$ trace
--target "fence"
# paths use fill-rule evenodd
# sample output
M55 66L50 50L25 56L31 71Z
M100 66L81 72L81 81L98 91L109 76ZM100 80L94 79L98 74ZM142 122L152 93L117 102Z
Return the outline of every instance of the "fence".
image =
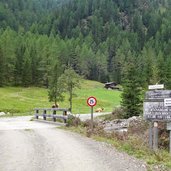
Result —
M36 119L39 119L39 117L43 117L44 120L47 120L47 118L51 118L55 123L56 121L56 119L62 119L64 122L65 124L68 118L67 113L69 111L68 109L58 108L35 108L37 109L33 109L35 110L35 114L34 114ZM60 115L59 113L60 111Z

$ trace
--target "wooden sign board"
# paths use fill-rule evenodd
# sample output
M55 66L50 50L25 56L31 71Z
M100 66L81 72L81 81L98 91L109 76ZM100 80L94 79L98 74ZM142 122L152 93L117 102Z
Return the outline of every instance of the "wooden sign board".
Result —
M164 102L144 102L144 118L148 120L161 121L171 121L171 107L164 106Z
M152 90L154 91L150 91L146 92L145 96L144 107L144 118L148 120L155 121L171 121L171 90Z
M145 99L149 100L152 99L154 100L159 99L171 98L171 90L156 90L152 91L147 91L145 95Z

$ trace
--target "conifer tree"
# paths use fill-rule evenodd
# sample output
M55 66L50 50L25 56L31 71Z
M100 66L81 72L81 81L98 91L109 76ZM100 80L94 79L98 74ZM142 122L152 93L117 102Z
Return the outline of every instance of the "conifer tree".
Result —
M1 88L4 84L4 60L3 57L4 59L2 49L0 46L0 86Z
M133 116L137 116L141 114L142 107L141 92L140 83L138 79L136 68L135 64L133 62L129 62L127 65L126 73L124 77L123 88L122 99L121 104L124 109L124 118L128 118Z
M24 54L23 65L22 81L23 86L27 87L27 86L31 85L32 79L31 81L32 77L31 62L30 55L28 50L27 48Z

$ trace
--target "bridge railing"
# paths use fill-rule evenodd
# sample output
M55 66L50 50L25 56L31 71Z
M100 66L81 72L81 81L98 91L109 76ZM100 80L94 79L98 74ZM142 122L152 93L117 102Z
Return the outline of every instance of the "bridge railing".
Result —
M47 118L51 118L55 123L56 121L56 119L60 119L63 120L63 121L65 124L68 118L67 112L69 112L69 110L68 109L58 108L35 108L34 111L35 109L35 113L34 115L36 119L39 119L39 117L43 117L43 120L47 120Z

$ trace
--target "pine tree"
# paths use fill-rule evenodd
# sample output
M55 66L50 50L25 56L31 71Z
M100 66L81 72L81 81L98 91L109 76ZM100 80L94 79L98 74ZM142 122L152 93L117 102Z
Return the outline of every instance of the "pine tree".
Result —
M4 68L4 59L2 49L0 46L0 86L1 88L4 84L4 71L5 73Z
M123 88L122 99L121 104L124 109L124 118L128 118L133 116L137 116L141 114L142 101L141 98L141 90L140 85L137 74L136 69L136 67L134 63L133 62L129 62L127 65L126 73L124 79Z
M25 45L24 47L23 42L20 43L22 44L18 44L18 46L16 50L16 59L15 68L14 77L15 75L15 80L14 85L22 85L22 80L23 68L24 70L23 65L23 59L26 47L25 49ZM21 39L20 40L21 42Z
M166 76L166 80L165 85L166 83L166 88L171 89L171 58L169 57L166 62L166 69L167 67Z
M22 81L23 86L25 86L26 87L31 85L32 79L32 72L30 55L28 50L27 48L24 54L23 65Z

